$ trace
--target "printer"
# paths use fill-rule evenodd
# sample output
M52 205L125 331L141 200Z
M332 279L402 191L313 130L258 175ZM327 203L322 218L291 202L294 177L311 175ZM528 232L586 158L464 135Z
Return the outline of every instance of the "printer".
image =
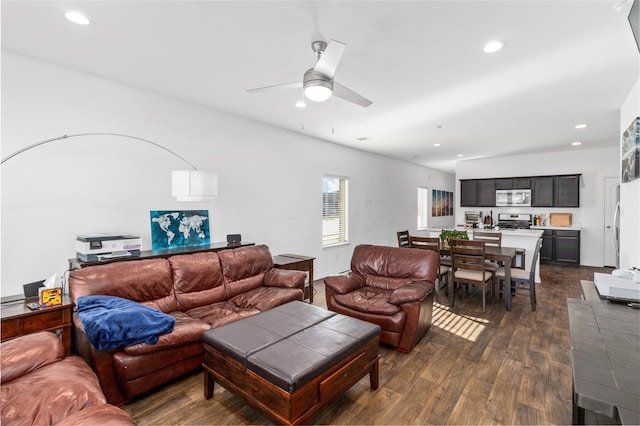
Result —
M126 234L82 234L76 236L76 250L77 258L82 261L98 261L131 256L139 256L142 244L142 239L138 236Z

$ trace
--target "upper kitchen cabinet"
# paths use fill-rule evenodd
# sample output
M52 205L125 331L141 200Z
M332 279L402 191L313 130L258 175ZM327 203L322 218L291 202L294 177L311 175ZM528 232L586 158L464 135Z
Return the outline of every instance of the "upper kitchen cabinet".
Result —
M569 175L565 176L554 176L554 207L579 207L579 197L580 175Z
M580 175L562 175L558 176L531 177L532 186L532 207L579 207L579 191Z
M495 206L496 202L496 184L494 179L485 179L477 181L477 206L486 207L491 207Z
M495 189L498 190L525 189L531 189L531 178L527 177L521 177L519 178L499 178L495 179Z
M494 207L496 203L495 190L508 190L531 189L531 207L579 207L580 174L575 175L565 175L484 179L470 179L460 180L461 202L461 207Z
M496 186L495 179L477 179L473 180L460 180L460 189L461 193L460 200L462 207L490 207L495 206L495 196Z
M462 207L477 207L477 180L461 180L460 183L461 192L460 197L460 202Z
M554 207L554 177L550 176L546 176L544 177L531 177L532 190L531 205L533 207Z

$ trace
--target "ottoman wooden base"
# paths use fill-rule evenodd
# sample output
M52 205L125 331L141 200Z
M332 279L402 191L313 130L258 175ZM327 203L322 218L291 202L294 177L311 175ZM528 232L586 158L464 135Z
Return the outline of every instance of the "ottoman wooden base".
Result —
M259 411L272 422L287 424L307 424L324 408L339 397L366 375L370 375L370 385L373 390L378 388L379 337L380 333L379 326L298 301L294 301L270 310L204 332L202 338L205 352L204 363L204 391L206 400L213 396L215 382Z
M379 342L376 336L355 352L295 391L291 394L248 369L232 358L205 344L204 377L204 391L206 399L210 399L214 392L214 383L217 382L230 392L260 412L272 422L283 424L307 424L326 407L342 395L368 373L370 377L370 387L374 390L378 388L378 378Z

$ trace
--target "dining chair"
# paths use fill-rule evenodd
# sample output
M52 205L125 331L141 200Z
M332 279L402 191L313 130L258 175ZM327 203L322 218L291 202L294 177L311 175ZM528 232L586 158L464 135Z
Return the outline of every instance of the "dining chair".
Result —
M487 295L489 293L489 305L492 298L495 294L495 274L488 266L485 251L485 241L465 240L456 239L450 241L450 246L452 257L452 267L451 280L453 284L452 291L452 308L454 304L456 292L460 291L460 299L462 296L462 283L468 287L469 284L482 286L482 310L486 313Z
M474 230L473 235L473 240L478 241L484 241L486 246L501 247L502 232L498 231L488 231ZM498 262L487 260L488 268L494 272L501 266Z
M484 241L486 245L490 246L501 247L502 232L498 231L485 231L473 230L473 240L478 241Z
M401 248L406 248L410 247L409 236L409 232L410 231L407 230L403 231L399 231L397 232L398 246Z
M431 250L437 253L441 259L440 241L440 237L426 237L410 236L409 239L410 247L420 249ZM438 284L436 287L438 295L440 298L440 293L443 288L445 291L445 296L448 297L448 291L450 267L439 262L438 269Z
M528 270L524 269L514 268L511 269L511 290L513 295L513 291L520 289L529 291L532 311L535 311L537 303L535 289L535 275L537 263L542 243L542 238L539 238L536 244L532 258L532 262ZM505 268L501 266L495 273L496 278L499 280L501 290L504 286Z

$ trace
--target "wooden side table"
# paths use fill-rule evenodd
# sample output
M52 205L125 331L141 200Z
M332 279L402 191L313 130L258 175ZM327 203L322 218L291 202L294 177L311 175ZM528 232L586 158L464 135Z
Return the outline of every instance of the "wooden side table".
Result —
M280 255L273 256L274 267L281 269L306 271L308 274L309 286L305 286L304 291L304 298L309 299L309 303L313 303L314 292L313 283L313 265L315 258L301 255L291 254L284 254Z
M37 297L19 301L6 303L1 306L1 340L4 341L13 338L42 331L61 331L61 337L65 350L65 356L71 355L72 349L72 314L74 305L68 295L63 295L63 300L61 305L35 310L30 310L26 305L27 302L37 302Z

